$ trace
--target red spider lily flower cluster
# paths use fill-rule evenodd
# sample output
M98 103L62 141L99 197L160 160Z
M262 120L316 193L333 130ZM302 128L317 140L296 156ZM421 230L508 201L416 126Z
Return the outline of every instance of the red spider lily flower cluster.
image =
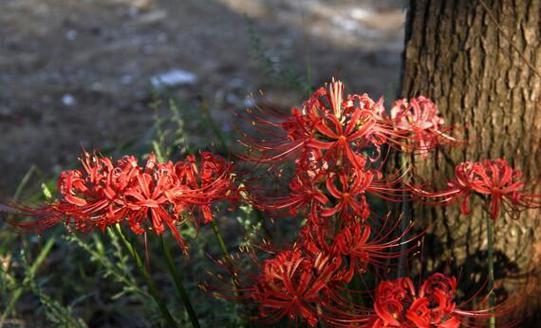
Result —
M344 85L337 81L319 89L300 108L294 108L290 117L286 118L281 124L260 119L254 124L281 130L283 138L277 141L265 139L258 142L253 141L251 148L259 152L259 155L246 156L260 163L280 161L293 154L299 155L295 161L296 171L289 184L290 195L281 197L263 197L255 194L255 205L268 210L279 210L288 209L292 215L299 211L312 214L308 217L315 222L331 217L338 217L346 223L358 217L363 220L367 219L371 212L365 195L370 194L390 201L399 200L399 177L385 178L380 169L371 164L380 159L383 145L397 143L401 136L396 132L390 119L386 114L381 101L375 102L366 95L343 95ZM265 135L278 135L274 132ZM376 155L370 155L375 151Z
M273 162L291 157L300 153L308 155L308 150L324 151L320 159L331 165L349 165L359 168L364 168L365 160L361 154L369 148L373 147L380 152L382 145L386 143L389 137L394 135L392 123L386 118L382 98L377 103L366 95L349 95L344 98L343 91L344 87L341 82L337 81L315 91L309 99L303 103L302 108L293 108L290 116L280 123L258 118L252 121L254 125L262 128L279 129L280 133L265 131L265 135L276 136L275 140L248 140L247 145L262 154L255 159L260 162Z
M362 274L366 272L369 265L377 266L382 265L386 260L399 257L398 246L402 237L391 238L373 234L368 225L357 222L341 230L334 243L329 243L327 239L321 240L319 231L310 225L304 226L296 243L288 249L279 252L271 258L264 261L261 266L261 271L255 278L252 284L242 289L245 298L257 304L260 317L264 322L274 323L285 317L298 322L302 321L311 326L315 326L322 321L333 327L333 321L342 314L340 309L355 307L349 300L342 295L356 273Z
M405 328L428 328L432 327L447 328L457 328L464 324L469 318L480 319L487 319L490 315L490 311L471 311L460 309L455 302L457 287L456 278L437 273L427 278L417 290L411 278L403 278L381 282L376 289L373 308L368 316L368 323L363 327L380 328L400 327Z
M337 318L343 317L342 308L356 307L342 295L355 276L364 274L371 269L375 270L387 268L389 262L414 249L408 245L404 251L399 249L403 244L410 243L414 238L406 238L411 226L398 233L400 221L392 219L388 216L381 220L376 220L377 229L373 229L370 218L373 214L367 199L368 194L384 200L393 201L402 201L401 175L397 174L386 176L382 170L385 147L401 145L406 133L397 129L391 118L385 111L382 100L375 102L366 95L344 95L344 86L340 81L335 81L319 89L299 108L294 108L289 116L280 123L271 120L257 119L253 125L268 128L273 132L266 132L264 140L249 139L250 147L255 153L245 157L260 163L275 163L296 155L294 173L289 182L289 194L285 196L267 196L252 187L251 194L255 206L264 210L287 212L294 215L301 214L307 219L294 245L261 263L261 274L256 276L252 285L244 288L246 298L258 304L260 317L272 323L286 317L313 326L323 321L332 327ZM268 136L275 136L278 140L270 140Z
M257 162L272 164L270 172L281 161L293 158L294 170L288 185L289 193L284 196L269 195L256 188L247 189L253 204L262 210L284 212L303 215L306 220L293 244L280 251L273 249L271 257L260 263L261 271L253 277L251 282L237 289L237 297L256 304L261 320L272 323L287 318L313 327L321 323L329 327L434 327L451 328L458 327L464 317L480 317L484 312L470 312L459 310L455 303L456 281L441 274L432 275L417 291L409 278L382 282L376 290L373 309L355 304L351 295L360 292L351 286L355 278L362 279L368 271L377 276L386 273L395 260L412 252L417 246L414 242L419 235L411 234L412 223L405 226L401 219L393 220L389 215L378 221L369 205L367 194L388 201L403 202L406 190L400 173L388 175L381 169L387 156L384 152L391 148L423 155L441 144L452 141L434 103L423 97L396 101L389 114L385 111L382 100L375 102L366 95L344 95L344 85L336 80L328 85L319 89L299 108L293 108L290 116L282 120L256 118L252 123L257 133L247 134L245 141L251 153L244 158ZM265 136L258 139L257 132ZM448 191L438 197L453 193ZM467 193L461 188L460 194Z
M355 307L356 314L344 313L337 317L330 318L329 322L331 327L389 328L447 328L470 327L486 327L486 321L491 318L498 318L499 325L507 327L515 326L513 322L508 317L513 308L508 304L502 304L482 310L469 310L471 300L458 302L457 282L455 277L450 276L439 273L433 273L417 287L411 278L400 278L392 280L383 280L375 288L372 307L368 308L361 306Z
M422 96L408 100L402 99L395 101L389 113L385 110L382 98L376 102L367 95L344 95L344 85L339 81L333 81L329 86L320 88L299 108L293 108L290 116L278 121L256 117L250 121L265 138L257 138L246 136L245 144L255 152L259 152L259 156L248 156L247 158L264 163L271 163L293 157L310 149L325 151L322 160L331 165L343 165L364 168L366 158L373 161L379 158L384 144L396 147L402 151L425 153L441 144L457 141L448 134L450 128L446 127L437 107L431 100ZM367 149L374 149L376 156L366 156Z
M470 207L471 197L475 194L480 196L489 203L488 210L491 219L496 220L500 215L502 209L511 214L518 213L524 209L541 207L541 195L532 194L526 190L526 185L521 171L513 168L505 159L498 159L496 160L486 160L478 162L471 162L469 161L458 164L455 169L455 177L447 183L447 188L441 191L433 192L424 191L420 188L413 188L414 192L421 197L429 199L435 199L435 203L446 204L457 202L461 203L460 209L462 213L466 215L471 213Z
M250 298L257 302L260 310L260 315L271 323L276 322L285 317L298 322L301 318L311 326L315 326L320 321L321 307L325 298L332 297L333 291L329 287L335 278L335 272L340 266L340 258L333 259L320 253L314 257L306 256L298 247L278 253L275 257L264 262L257 282L250 293Z
M415 151L421 154L425 154L439 145L445 143L453 142L456 140L446 133L449 129L444 127L444 120L439 115L437 107L430 99L421 96L417 98L412 98L409 102L405 99L396 100L391 110L390 115L394 127L398 134L404 136L407 140L403 147L402 151Z
M44 207L32 208L15 205L21 215L34 217L38 219L30 222L13 221L16 226L28 229L44 230L64 220L68 226L73 226L76 230L84 232L96 229L103 230L107 227L117 223L126 223L136 235L151 229L155 234L162 234L167 226L182 249L186 251L187 247L176 226L185 220L184 213L202 212L203 222L207 223L213 220L211 205L218 201L225 200L235 201L237 194L231 164L222 158L207 152L202 152L198 157L190 155L183 161L175 162L158 162L153 154L149 156L144 166L139 165L135 156L126 156L114 163L109 158L84 153L81 159L82 168L62 172L57 183L60 197Z

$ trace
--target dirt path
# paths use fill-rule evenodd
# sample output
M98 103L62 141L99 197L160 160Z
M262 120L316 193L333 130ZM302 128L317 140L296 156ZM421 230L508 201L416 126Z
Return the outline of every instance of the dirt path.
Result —
M261 89L276 103L292 103L297 95L289 87L269 83L263 65L256 58L257 39L262 42L262 51L272 67L287 67L304 75L309 62L314 86L334 75L343 79L356 91L368 92L375 98L392 89L398 78L402 45L404 12L400 0L392 1L240 0L203 1L152 0L4 0L0 2L0 129L0 197L12 194L17 182L33 163L46 173L52 173L72 162L82 147L89 149L109 147L143 133L152 125L152 111L148 109L152 77L177 68L192 73L198 79L175 87L172 92L189 102L201 97L207 101L214 115L227 122L231 110L243 108L248 93Z

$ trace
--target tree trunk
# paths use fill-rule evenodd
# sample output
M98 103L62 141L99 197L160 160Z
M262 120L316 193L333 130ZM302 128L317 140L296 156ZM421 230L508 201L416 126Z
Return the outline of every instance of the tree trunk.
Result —
M435 101L447 123L455 129L454 135L465 142L460 147L444 147L427 159L413 158L416 172L431 181L452 177L454 164L467 160L504 158L524 172L526 181L536 185L538 194L541 169L541 76L541 0L411 0L406 26L406 39L401 93L404 98L423 95ZM462 281L487 279L478 273L486 272L486 227L478 203L473 203L474 213L470 216L458 215L457 207L437 208L415 207L415 219L423 222L428 229L425 250L427 269L452 270L454 274L462 273ZM525 280L517 277L532 268L532 263L541 263L538 221L540 210L531 210L522 214L518 221L507 217L498 220L495 227L496 277L507 291L524 286Z

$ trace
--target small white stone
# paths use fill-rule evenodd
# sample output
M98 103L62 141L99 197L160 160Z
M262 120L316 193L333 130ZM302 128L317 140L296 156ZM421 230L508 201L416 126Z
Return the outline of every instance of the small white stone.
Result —
M67 30L65 37L66 35L66 39L70 41L74 41L77 37L78 36L78 32L74 30L69 30L68 32Z
M192 85L196 83L198 79L194 73L185 70L179 69L172 69L168 71L160 74L155 75L150 79L152 86L156 88L171 87L179 86L184 85Z
M70 107L76 104L76 100L74 96L70 94L64 94L62 98L62 103L66 106Z

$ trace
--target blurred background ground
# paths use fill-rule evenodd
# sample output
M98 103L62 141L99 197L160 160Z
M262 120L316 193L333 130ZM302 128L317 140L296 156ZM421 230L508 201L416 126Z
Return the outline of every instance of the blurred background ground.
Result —
M262 90L269 101L282 106L296 105L300 102L299 92L286 84L272 82L268 75L276 71L286 71L302 78L309 76L310 86L318 86L333 76L346 80L349 90L369 93L374 99L386 94L391 96L398 83L405 14L402 0L218 0L214 1L144 0L1 0L0 5L0 140L0 197L11 195L25 172L34 164L47 174L56 172L72 163L81 149L103 149L127 142L146 132L153 123L154 112L148 107L153 89L169 82L168 92L189 103L204 100L224 131L232 129L232 113L251 105L249 94Z

